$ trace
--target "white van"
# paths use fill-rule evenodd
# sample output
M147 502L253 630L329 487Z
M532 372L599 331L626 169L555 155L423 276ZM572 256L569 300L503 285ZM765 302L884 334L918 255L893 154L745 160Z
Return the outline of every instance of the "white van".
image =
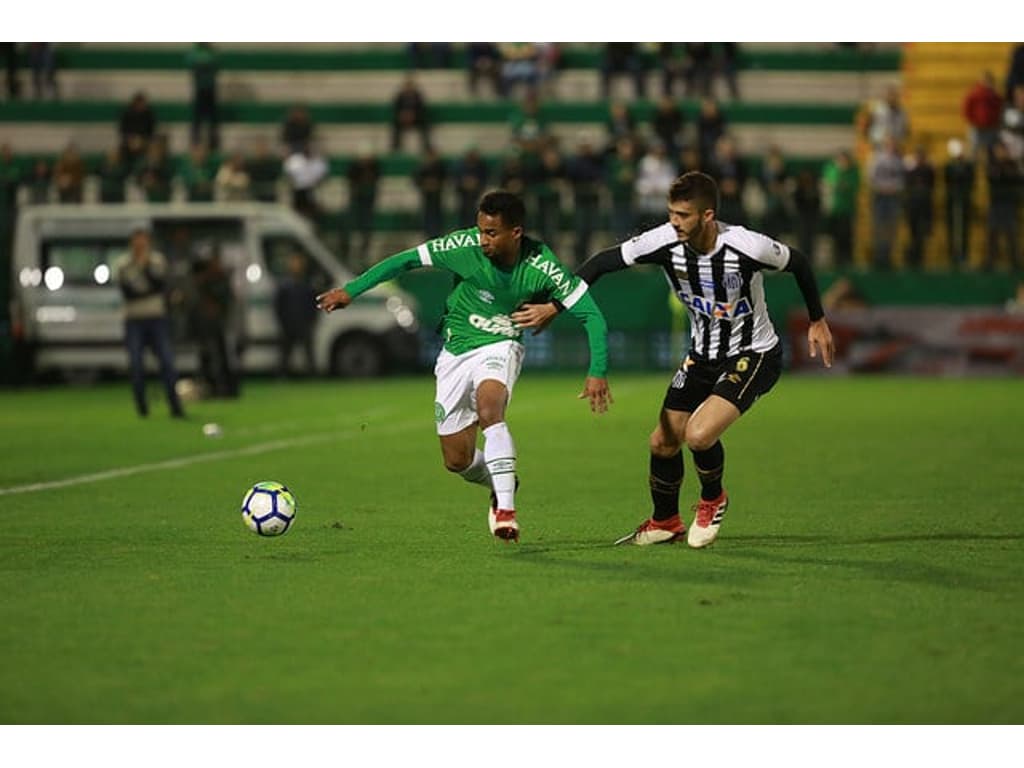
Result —
M129 370L123 339L122 298L110 270L116 259L127 250L131 233L141 225L150 229L154 248L167 257L171 273L171 318L175 329L176 365L183 374L197 370L195 345L188 340L186 319L172 297L187 282L198 250L218 248L222 263L231 271L237 311L227 331L239 354L240 370L249 373L278 370L278 324L274 311L275 279L283 274L289 257L296 250L305 256L310 280L317 293L353 278L318 239L309 223L284 205L257 203L169 203L153 204L27 206L19 212L12 263L12 320L15 333L36 373L59 372L71 378ZM318 318L314 334L314 356L318 372L347 377L364 377L414 369L421 363L415 298L387 284L367 293L345 310ZM147 367L154 364L147 352Z

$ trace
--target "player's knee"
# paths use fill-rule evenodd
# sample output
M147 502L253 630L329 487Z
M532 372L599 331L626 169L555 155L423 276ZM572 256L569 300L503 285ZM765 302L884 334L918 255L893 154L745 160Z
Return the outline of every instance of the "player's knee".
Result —
M472 461L472 457L451 456L445 455L443 458L443 462L446 470L452 473L460 473L467 469Z
M685 436L685 440L687 447L694 451L702 451L707 450L713 446L718 439L718 435L711 430L699 424L691 423L687 425Z
M655 430L650 437L650 450L651 454L660 458L670 458L676 454L680 449L680 443L660 430Z

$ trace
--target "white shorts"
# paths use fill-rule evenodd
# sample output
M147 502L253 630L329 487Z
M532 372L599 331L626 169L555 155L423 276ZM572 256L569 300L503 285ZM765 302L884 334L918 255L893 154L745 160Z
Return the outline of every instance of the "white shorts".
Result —
M439 435L455 434L478 421L476 390L482 382L490 379L503 383L508 391L510 400L514 386L519 376L525 352L524 346L520 342L510 340L487 345L460 355L454 355L443 348L438 356L434 371L436 379L435 414L436 428Z

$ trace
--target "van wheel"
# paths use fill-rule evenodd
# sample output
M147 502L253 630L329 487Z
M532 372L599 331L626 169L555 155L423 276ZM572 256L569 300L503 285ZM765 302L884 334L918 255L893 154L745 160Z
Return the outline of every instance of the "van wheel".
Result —
M384 353L378 341L371 336L364 334L351 334L336 341L332 349L330 370L332 375L347 378L367 378L379 376L384 370Z

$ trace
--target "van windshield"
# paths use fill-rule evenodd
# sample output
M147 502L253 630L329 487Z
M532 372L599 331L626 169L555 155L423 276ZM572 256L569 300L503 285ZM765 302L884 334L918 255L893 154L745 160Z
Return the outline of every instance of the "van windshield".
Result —
M62 284L71 286L104 285L109 283L112 276L111 271L114 261L127 250L127 242L121 239L84 239L61 238L46 240L43 245L42 264L44 272L60 271Z

